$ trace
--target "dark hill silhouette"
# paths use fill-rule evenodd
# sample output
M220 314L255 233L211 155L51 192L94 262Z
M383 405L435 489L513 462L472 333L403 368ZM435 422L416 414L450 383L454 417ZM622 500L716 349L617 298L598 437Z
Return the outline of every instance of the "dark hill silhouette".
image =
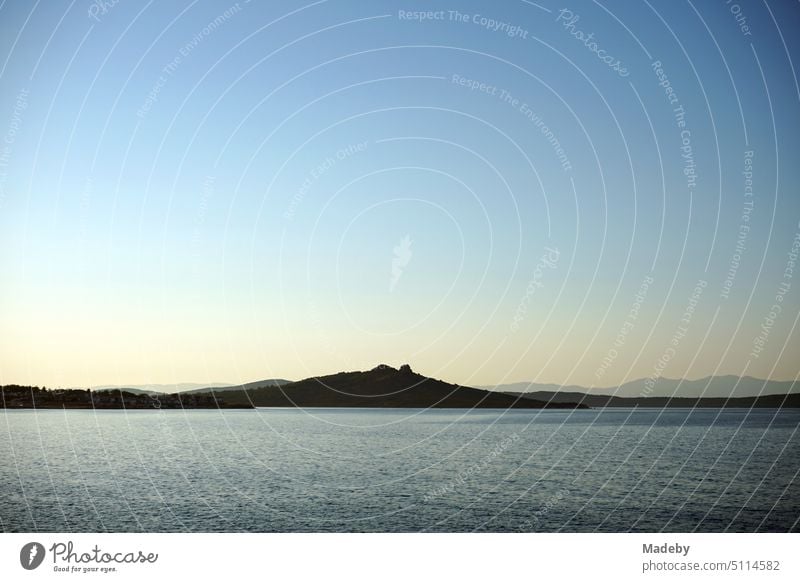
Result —
M563 402L551 403L447 383L415 373L407 364L397 369L387 365L380 365L368 371L341 372L336 374L309 378L286 384L239 391L227 390L223 393L227 403L234 404L250 403L263 407L342 407L387 408L521 408L527 409L554 408L568 409L589 407L585 405Z

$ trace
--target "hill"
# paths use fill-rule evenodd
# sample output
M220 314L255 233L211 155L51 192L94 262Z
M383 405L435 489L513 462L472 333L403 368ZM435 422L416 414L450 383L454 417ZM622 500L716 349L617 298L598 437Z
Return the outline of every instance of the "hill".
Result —
M231 404L248 403L263 407L328 407L391 408L520 408L528 409L547 408L588 408L587 406L564 402L550 403L451 384L415 373L407 364L397 369L387 365L380 365L368 371L341 372L336 374L309 378L285 384L250 389L244 388L238 391L228 390L224 392L225 401Z

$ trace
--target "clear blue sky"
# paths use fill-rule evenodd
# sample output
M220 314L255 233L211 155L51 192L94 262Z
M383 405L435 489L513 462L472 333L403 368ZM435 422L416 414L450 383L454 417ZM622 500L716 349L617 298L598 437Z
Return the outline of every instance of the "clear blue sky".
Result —
M641 377L689 377L728 373L791 380L799 373L800 266L792 269L790 253L800 230L798 43L798 3L654 2L386 2L120 2L4 2L0 8L0 259L1 382L58 385L231 381L308 375L408 362L422 373L461 383L486 384L526 380L606 386Z

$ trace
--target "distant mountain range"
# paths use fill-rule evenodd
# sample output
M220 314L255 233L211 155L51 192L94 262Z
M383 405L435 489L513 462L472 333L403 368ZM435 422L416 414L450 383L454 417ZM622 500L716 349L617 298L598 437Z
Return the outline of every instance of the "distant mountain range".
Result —
M93 391L123 390L127 392L138 394L154 394L184 392L195 391L207 391L212 388L217 389L234 385L227 383L176 383L174 384L151 384L129 385L105 385L89 387ZM84 387L71 387L71 389L84 389Z
M570 398L574 398L575 393L588 395L624 398L642 398L646 397L663 398L748 398L771 395L800 394L800 382L788 381L775 381L726 375L709 377L696 380L686 380L659 378L651 388L645 379L639 379L612 388L589 388L575 385L565 386L527 382L477 387L482 389L516 394L521 393L539 398L544 394L570 394Z
M162 384L136 385L113 385L92 387L91 390L98 392L123 390L135 394L168 394L172 393L195 394L210 392L222 392L230 390L249 390L257 388L287 384L292 381L284 379L266 379L238 385L223 383L214 383L210 384L194 383Z
M409 365L404 365L397 369L387 365L380 365L368 371L341 372L336 374L309 378L295 382L290 382L271 380L251 383L234 388L210 389L214 392L223 392L225 402L231 404L250 404L263 407L343 407L374 408L521 408L529 409L550 408L589 408L585 405L564 402L550 403L452 384L423 376L412 371Z

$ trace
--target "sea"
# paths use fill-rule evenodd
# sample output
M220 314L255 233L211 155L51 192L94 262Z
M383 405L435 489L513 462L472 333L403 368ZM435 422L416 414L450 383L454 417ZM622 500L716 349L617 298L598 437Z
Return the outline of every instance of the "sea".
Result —
M751 532L800 531L800 411L765 409L632 409L572 410L270 409L241 410L0 410L0 530L7 532Z

